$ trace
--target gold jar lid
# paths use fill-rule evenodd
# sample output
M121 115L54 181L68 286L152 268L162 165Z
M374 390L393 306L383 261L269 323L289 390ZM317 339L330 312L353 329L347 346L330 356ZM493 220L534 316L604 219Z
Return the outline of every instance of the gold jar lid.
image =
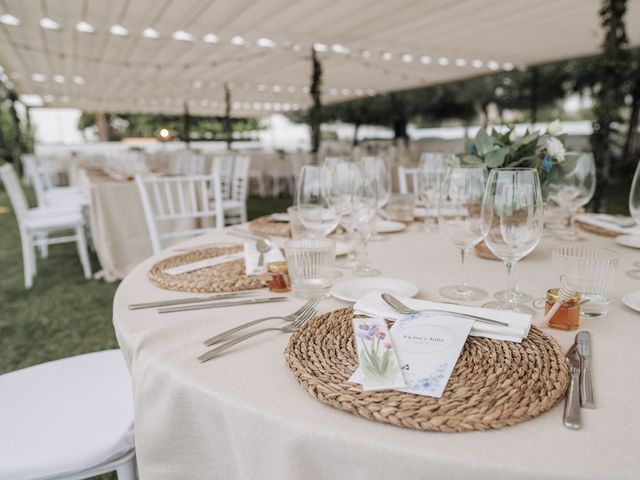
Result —
M546 299L554 303L558 300L558 296L559 288L554 288L547 290L546 295ZM574 296L573 296L567 301L563 304L574 305L580 301L580 293L576 292Z
M288 272L288 266L286 262L285 261L282 261L278 262L268 263L268 272L271 273L284 273Z

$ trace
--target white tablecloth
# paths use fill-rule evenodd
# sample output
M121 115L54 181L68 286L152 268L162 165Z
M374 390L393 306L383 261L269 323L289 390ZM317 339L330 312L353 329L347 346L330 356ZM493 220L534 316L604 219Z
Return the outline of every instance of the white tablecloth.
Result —
M168 251L139 265L120 285L114 301L114 323L119 343L130 365L134 386L137 455L142 480L189 479L386 479L393 478L468 479L638 479L640 474L640 416L637 411L640 388L639 314L623 306L620 295L640 288L640 282L624 275L632 261L640 260L640 252L616 246L612 239L593 236L588 243L617 249L621 255L609 317L584 320L580 328L592 331L596 410L582 410L583 430L571 431L562 426L562 403L533 420L496 431L447 434L415 431L369 421L334 409L315 400L295 381L282 356L289 335L271 333L262 335L203 365L194 358L205 350L201 341L215 333L260 316L294 311L303 301L294 299L287 303L159 315L154 311L128 311L128 303L183 297L184 293L165 291L152 286L145 276L153 261L176 253ZM460 273L458 250L437 232L393 234L388 240L370 243L371 260L386 276L408 279L420 285L420 298L439 299L438 288L458 281ZM519 283L523 290L539 296L556 283L551 268L551 247L560 243L546 238L519 266ZM505 270L501 263L469 256L468 281L491 292L505 287ZM221 233L189 241L193 244L239 240ZM549 330L566 350L576 333ZM322 313L349 305L333 299L321 303Z

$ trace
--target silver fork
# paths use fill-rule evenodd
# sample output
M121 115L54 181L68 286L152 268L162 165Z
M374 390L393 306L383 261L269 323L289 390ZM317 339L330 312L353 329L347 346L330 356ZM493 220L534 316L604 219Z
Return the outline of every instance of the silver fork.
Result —
M280 319L293 322L298 318L314 308L318 305L319 301L318 299L312 298L300 308L291 314L284 316L270 316L257 319L243 324L223 332L208 339L203 342L207 347L215 344L244 329L268 320Z
M240 337L231 340L208 351L197 358L199 362L203 363L213 358L224 351L237 344L262 333L272 331L277 331L286 333L290 333L294 332L305 325L308 321L316 315L317 311L316 309L311 309L290 324L283 327L278 327L266 328L254 331Z

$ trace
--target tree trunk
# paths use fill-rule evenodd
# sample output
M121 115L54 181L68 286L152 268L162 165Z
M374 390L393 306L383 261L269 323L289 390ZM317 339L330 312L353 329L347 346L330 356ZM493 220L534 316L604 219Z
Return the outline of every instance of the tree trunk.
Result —
M408 149L409 143L409 138L407 132L407 128L408 122L406 118L400 117L393 121L394 137L393 144L396 145L398 140L403 140L404 144Z
M359 145L358 136L358 132L360 125L359 121L358 123L357 121L354 126L354 130L352 146L354 146L354 147Z
M106 116L104 112L99 112L95 114L96 116L96 126L98 130L98 137L100 142L108 142L110 139L108 122Z
M539 79L539 73L538 68L532 66L531 71L531 79L530 102L530 122L532 125L536 123L537 119L538 107L538 101Z
M309 112L309 121L311 140L311 151L317 163L317 155L319 151L321 142L321 120L322 115L321 94L322 68L315 50L312 45L311 57L312 63L312 79L310 89L310 95L312 99L312 105Z

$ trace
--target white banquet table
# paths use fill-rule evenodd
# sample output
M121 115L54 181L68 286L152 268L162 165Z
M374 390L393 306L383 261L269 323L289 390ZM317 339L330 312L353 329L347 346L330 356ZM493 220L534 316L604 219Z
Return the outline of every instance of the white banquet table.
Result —
M134 392L137 454L141 478L154 480L185 479L386 479L390 478L505 479L640 479L640 414L636 411L640 394L640 348L640 315L621 304L621 295L640 288L640 282L624 275L633 261L640 259L640 251L617 246L611 238L589 236L589 244L616 249L621 255L608 317L587 319L580 326L592 332L594 383L597 410L582 409L583 429L571 432L562 425L563 402L536 418L514 426L486 432L456 433L421 432L366 420L332 408L316 400L297 383L282 357L289 335L278 333L261 334L203 365L195 357L206 350L201 341L217 333L260 316L291 313L304 302L293 298L289 302L165 314L150 310L128 311L127 304L178 298L191 294L158 289L147 278L148 269L158 260L178 253L170 249L141 263L120 284L114 300L113 320L117 337L132 374ZM438 233L411 232L389 235L386 241L370 242L370 259L385 277L408 279L420 285L419 298L439 300L439 287L455 283L460 276L459 251ZM551 267L551 248L561 242L546 238L519 266L519 286L538 298L555 283ZM502 263L469 256L467 280L491 292L503 289L507 278ZM179 246L240 241L221 231L187 241ZM544 329L553 335L565 350L572 344L575 333ZM331 298L320 303L320 314L350 305ZM533 321L539 325L543 317L540 312ZM266 288L260 295L270 296Z

